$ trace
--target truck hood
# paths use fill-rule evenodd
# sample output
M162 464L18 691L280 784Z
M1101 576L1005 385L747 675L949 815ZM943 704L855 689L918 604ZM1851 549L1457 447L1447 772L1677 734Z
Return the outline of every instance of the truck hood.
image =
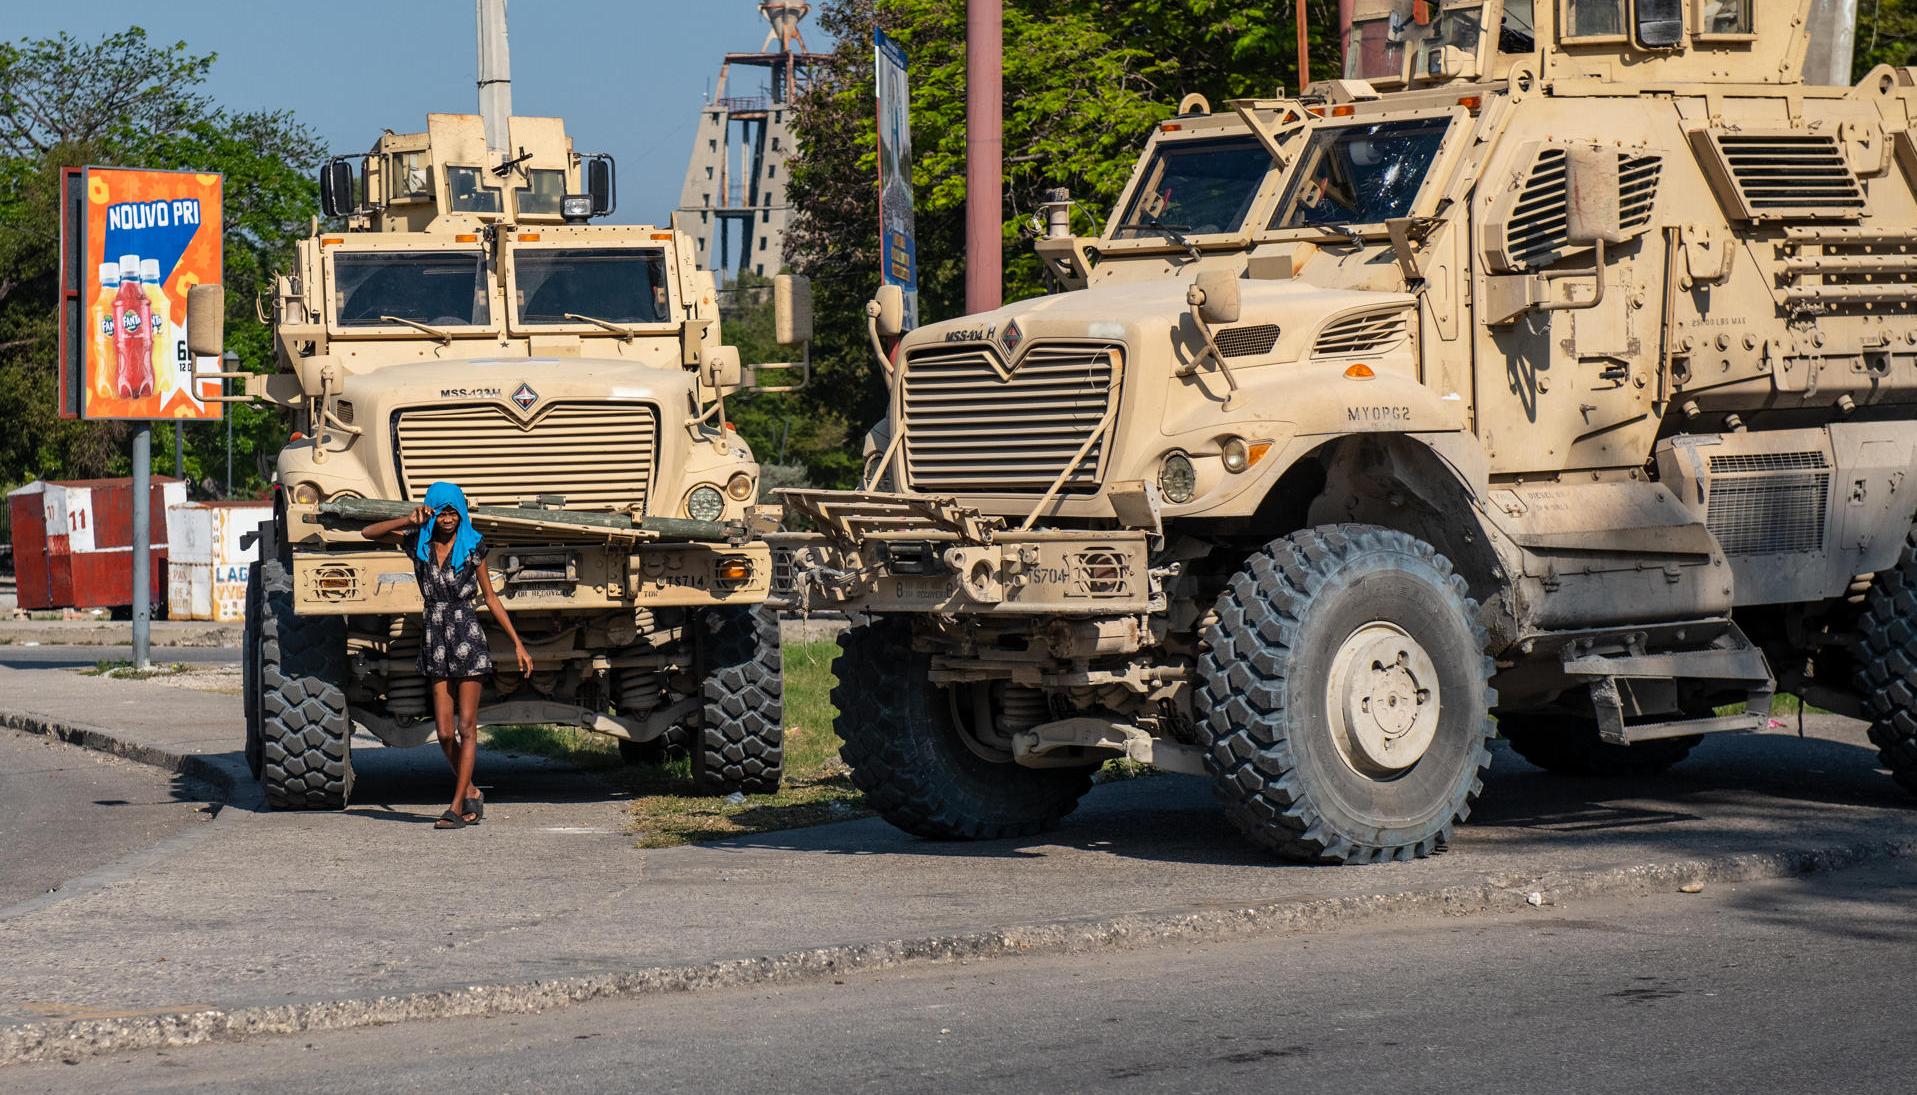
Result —
M445 402L510 401L528 410L555 400L627 400L656 402L667 417L690 405L695 379L692 374L679 368L664 369L626 361L569 357L536 358L502 357L426 363L387 364L357 372L348 369L341 397L354 402L366 401L390 407Z

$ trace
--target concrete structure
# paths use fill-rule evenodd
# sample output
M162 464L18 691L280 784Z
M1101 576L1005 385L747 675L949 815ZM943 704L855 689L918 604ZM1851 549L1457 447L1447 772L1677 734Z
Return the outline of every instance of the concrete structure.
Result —
M808 69L824 56L808 52L799 24L812 8L801 0L766 0L757 5L770 26L758 53L727 53L722 63L714 93L702 109L679 205L682 226L696 239L701 258L723 279L747 272L768 277L779 272L789 211L785 198L786 164L794 146L789 127L791 101L804 86ZM734 94L733 68L764 70L768 78L757 94Z

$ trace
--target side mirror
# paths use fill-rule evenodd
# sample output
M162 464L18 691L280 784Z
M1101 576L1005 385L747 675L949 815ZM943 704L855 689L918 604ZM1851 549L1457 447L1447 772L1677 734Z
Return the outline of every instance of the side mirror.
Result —
M336 361L333 357L324 355L297 358L294 365L302 393L309 398L318 398L329 388L337 388L336 382L339 377Z
M1200 319L1209 326L1227 325L1237 322L1241 315L1241 302L1238 277L1229 271L1213 270L1199 274L1187 295L1188 304L1196 308Z
M616 174L614 161L610 155L600 154L589 157L587 161L587 191L591 198L592 217L604 216L616 211Z
M732 346L719 346L708 351L701 365L701 382L716 390L728 391L736 389L743 384L743 370L738 349Z
M327 163L321 170L319 176L321 209L325 215L331 217L343 217L351 214L358 208L354 177L350 163L344 159L335 159Z
M1621 206L1620 159L1617 151L1575 146L1567 152L1566 165L1567 205L1566 229L1568 242L1574 246L1591 246L1599 243L1614 244L1623 242Z
M1682 44L1685 32L1683 0L1635 0L1634 9L1636 39L1641 46L1652 49L1671 49Z
M220 357L224 351L223 337L224 319L224 290L220 284L201 284L190 287L187 296L187 342L189 353L196 357Z
M812 286L809 279L797 275L783 274L774 278L775 339L782 345L793 346L809 343L813 336Z
M904 333L905 315L903 289L896 284L880 285L874 300L868 306L868 315L876 319L878 334L885 339L897 338Z

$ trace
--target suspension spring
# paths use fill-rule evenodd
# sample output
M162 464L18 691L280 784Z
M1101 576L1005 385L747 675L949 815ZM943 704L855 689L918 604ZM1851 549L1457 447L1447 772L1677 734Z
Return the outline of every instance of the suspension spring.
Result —
M420 621L411 615L393 618L389 626L387 652L389 665L386 691L388 713L396 718L421 717L428 713L427 682L416 670L422 639Z

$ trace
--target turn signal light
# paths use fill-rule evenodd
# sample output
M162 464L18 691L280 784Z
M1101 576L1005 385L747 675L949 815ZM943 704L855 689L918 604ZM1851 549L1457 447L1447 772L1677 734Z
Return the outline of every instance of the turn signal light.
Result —
M737 557L728 557L720 559L716 565L716 577L720 582L734 585L743 584L749 581L752 575L752 565L748 559Z
M517 235L517 242L537 242L541 240L541 233L521 233Z
M1466 96L1459 99L1458 104L1464 107L1469 111L1476 112L1482 107L1482 96Z
M1355 115L1356 111L1355 106L1351 105L1340 105L1332 108L1331 114L1335 117L1349 117Z
M1344 375L1348 378L1358 380L1366 380L1375 378L1375 371L1365 363L1355 363L1345 370Z

